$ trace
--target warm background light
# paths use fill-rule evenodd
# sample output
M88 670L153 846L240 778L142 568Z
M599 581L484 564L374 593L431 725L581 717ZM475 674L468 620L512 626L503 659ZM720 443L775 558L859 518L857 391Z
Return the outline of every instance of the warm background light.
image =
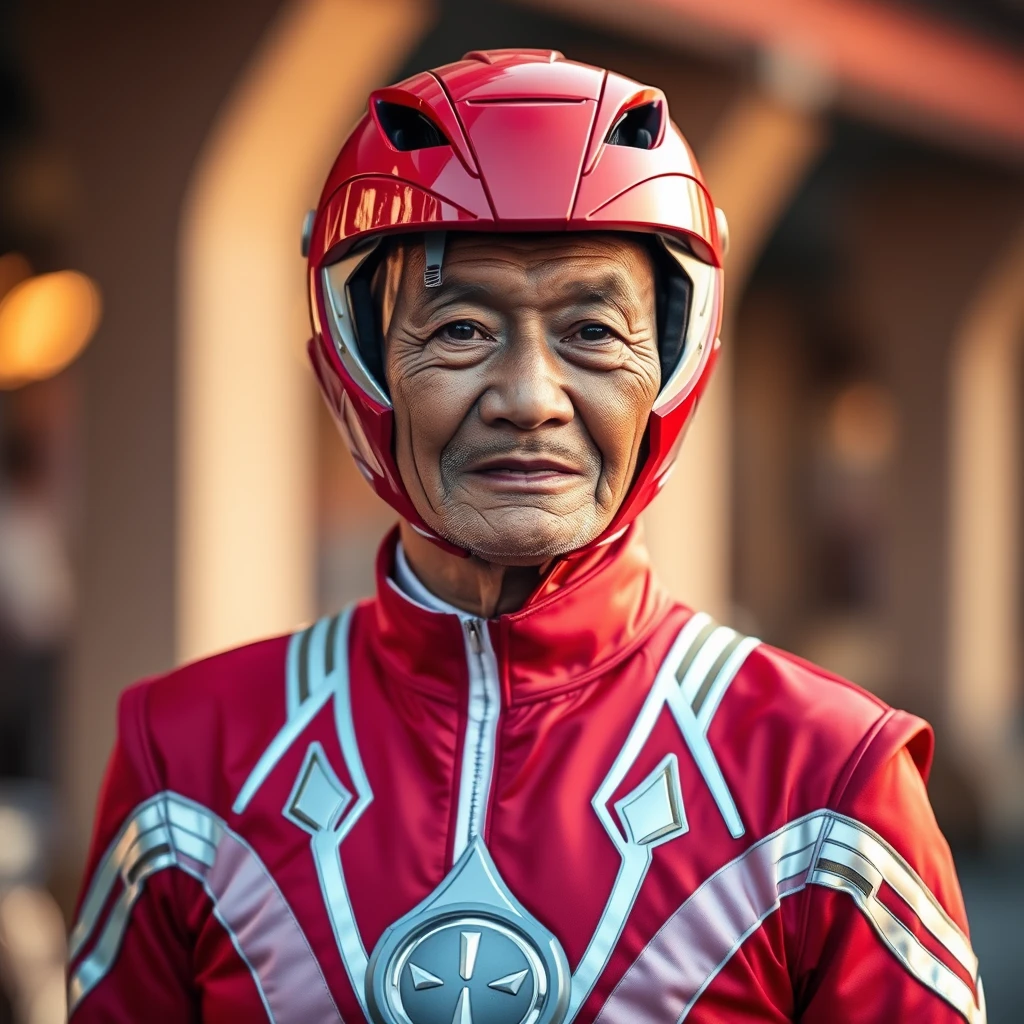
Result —
M896 447L898 426L894 400L885 388L870 382L863 381L849 384L835 397L828 410L827 424L828 440L836 455L847 465L865 470L876 470L890 460Z
M95 333L101 314L101 301L98 288L87 276L74 271L61 271L28 278L15 285L0 303L0 387L9 388L50 377L65 367L77 357Z

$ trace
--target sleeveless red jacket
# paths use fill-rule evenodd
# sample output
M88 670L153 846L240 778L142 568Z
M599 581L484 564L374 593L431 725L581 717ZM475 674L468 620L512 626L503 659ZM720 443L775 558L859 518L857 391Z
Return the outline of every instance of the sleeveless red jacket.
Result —
M118 739L104 784L71 950L69 1004L73 1023L159 1021L452 1024L628 1024L793 1021L839 1024L898 1021L984 1021L984 1002L952 860L925 795L932 740L927 724L810 665L673 603L654 578L634 531L606 550L559 566L522 610L487 621L432 611L407 598L393 583L395 536L381 548L376 597L295 634L231 651L129 688L120 702Z

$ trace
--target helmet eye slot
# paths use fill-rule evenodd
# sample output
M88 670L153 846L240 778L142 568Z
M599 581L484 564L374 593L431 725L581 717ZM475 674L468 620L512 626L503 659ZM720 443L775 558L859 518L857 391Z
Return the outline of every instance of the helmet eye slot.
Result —
M379 125L393 147L400 151L412 151L449 145L448 141L441 130L426 116L414 108L378 99L375 104L377 118Z
M607 144L648 150L653 148L660 134L662 118L662 104L656 101L633 107L622 114L612 127L606 139Z

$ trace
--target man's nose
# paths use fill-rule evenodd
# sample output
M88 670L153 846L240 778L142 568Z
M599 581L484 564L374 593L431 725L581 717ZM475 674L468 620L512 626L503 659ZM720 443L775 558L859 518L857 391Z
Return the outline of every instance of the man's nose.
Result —
M525 431L545 426L569 423L574 417L574 406L566 390L561 361L539 325L531 325L514 334L506 343L502 357L493 364L493 375L479 403L481 418L490 425L510 424Z

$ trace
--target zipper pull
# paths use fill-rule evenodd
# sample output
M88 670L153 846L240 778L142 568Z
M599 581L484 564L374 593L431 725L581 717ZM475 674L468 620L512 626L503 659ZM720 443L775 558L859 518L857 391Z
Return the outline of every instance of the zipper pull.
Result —
M471 647L475 654L480 655L483 650L483 646L480 631L480 621L477 619L468 619L466 625Z

